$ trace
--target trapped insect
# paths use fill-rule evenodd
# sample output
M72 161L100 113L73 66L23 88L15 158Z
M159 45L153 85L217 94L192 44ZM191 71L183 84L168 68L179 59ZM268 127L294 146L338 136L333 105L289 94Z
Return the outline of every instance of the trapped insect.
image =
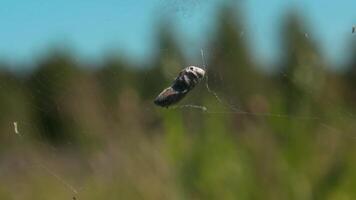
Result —
M203 79L206 71L198 67L193 66L189 66L182 70L177 77L173 82L171 86L165 89L158 95L154 101L156 105L169 108L168 107L179 102L180 100L184 98L186 94L190 91Z

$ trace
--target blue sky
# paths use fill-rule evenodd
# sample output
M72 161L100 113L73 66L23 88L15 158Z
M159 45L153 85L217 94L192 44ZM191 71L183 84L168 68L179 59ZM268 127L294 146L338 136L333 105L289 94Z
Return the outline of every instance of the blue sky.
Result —
M99 58L110 50L129 57L139 63L145 61L152 55L155 42L155 29L160 18L169 16L175 22L174 27L185 51L189 53L199 53L200 48L204 48L204 43L213 33L215 9L221 0L91 0L32 0L1 0L0 9L0 59L18 62L26 61L35 59L44 53L52 46L70 46L82 59L92 59ZM256 54L256 59L261 62L268 62L273 63L278 57L278 41L281 19L292 9L298 9L310 27L309 37L318 41L326 55L334 62L340 61L346 53L347 42L356 35L351 35L351 28L356 22L356 0L271 0L267 1L259 0L241 0L241 9L243 13L243 23L246 30L243 37L252 45L252 49Z

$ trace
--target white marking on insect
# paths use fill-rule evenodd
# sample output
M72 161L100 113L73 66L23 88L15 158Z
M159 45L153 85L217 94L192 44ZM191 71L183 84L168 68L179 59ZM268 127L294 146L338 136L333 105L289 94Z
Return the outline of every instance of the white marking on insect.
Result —
M14 132L19 135L20 135L18 128L18 123L17 122L13 122L14 128Z

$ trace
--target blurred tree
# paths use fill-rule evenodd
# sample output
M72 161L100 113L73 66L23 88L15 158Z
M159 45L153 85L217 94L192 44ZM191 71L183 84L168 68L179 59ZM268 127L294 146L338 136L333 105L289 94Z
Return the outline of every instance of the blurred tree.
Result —
M286 99L286 111L290 114L300 111L302 107L309 108L310 102L322 92L325 80L325 72L323 68L322 58L321 57L316 46L310 37L309 33L301 22L298 15L293 11L289 16L288 15L282 29L283 38L282 42L283 46L283 63L279 74L280 78L279 87L282 87L283 92Z
M257 93L261 89L266 85L262 81L261 76L255 67L250 56L245 40L242 36L245 30L243 29L236 12L239 11L232 6L227 6L222 8L219 12L216 34L210 45L211 49L209 65L210 78L209 83L212 87L218 88L219 91L224 91L229 98L228 99L239 105L246 105L249 95Z
M172 31L172 27L169 21L161 21L158 26L157 41L157 46L155 50L156 52L152 64L147 71L141 73L141 79L143 84L141 84L140 93L142 93L144 99L150 99L152 100L166 87L170 84L177 75L180 70L184 68L184 61L183 56L176 42Z
M78 67L78 65L70 55L63 52L55 50L38 64L37 70L32 74L29 80L29 85L34 97L33 101L35 106L34 109L36 121L36 127L38 127L40 136L46 139L53 144L64 144L76 141L78 127L76 126L75 119L70 113L70 109L66 103L65 99L68 94L68 91L77 84L83 72Z
M158 31L157 36L158 40L157 47L156 51L158 51L155 59L154 64L158 66L162 71L165 77L169 79L175 78L176 74L185 67L184 58L174 36L172 24L169 20L159 22L161 23L158 26Z
M111 111L117 111L118 107L118 100L120 95L125 87L127 88L131 88L135 89L139 83L137 79L138 72L135 69L122 59L121 59L116 56L111 55L105 59L105 62L101 68L96 72L96 76L99 84L102 98L104 102L107 107L107 111L110 113L115 114Z
M345 95L347 98L348 102L352 105L354 105L354 103L356 100L356 55L356 39L353 38L350 43L351 44L350 46L351 56L350 56L346 70L343 75L345 82L346 93Z

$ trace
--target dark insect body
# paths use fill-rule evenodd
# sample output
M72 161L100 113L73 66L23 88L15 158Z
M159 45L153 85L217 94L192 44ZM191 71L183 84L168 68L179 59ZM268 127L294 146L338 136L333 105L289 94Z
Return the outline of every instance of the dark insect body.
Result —
M186 96L186 94L190 91L204 78L205 72L204 70L198 67L193 66L189 66L184 69L180 72L178 76L173 82L171 86L165 89L158 95L154 101L156 105L169 108L168 107L177 103Z

